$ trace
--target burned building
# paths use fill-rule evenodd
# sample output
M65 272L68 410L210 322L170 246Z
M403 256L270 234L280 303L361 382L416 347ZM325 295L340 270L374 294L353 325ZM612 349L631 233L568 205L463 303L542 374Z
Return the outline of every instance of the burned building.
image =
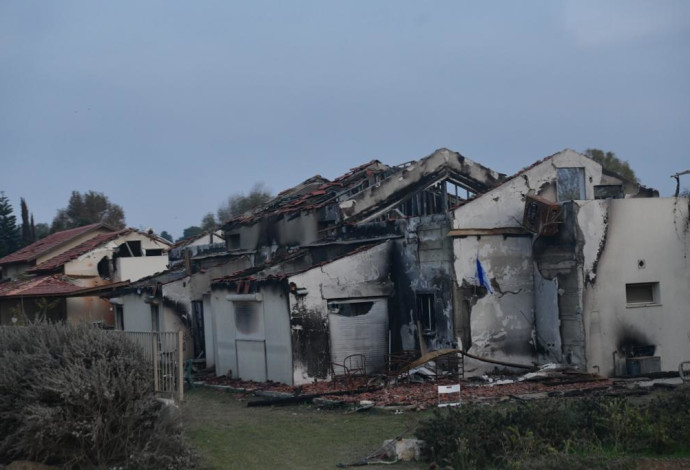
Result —
M120 295L126 325L150 323L153 310L147 299L157 300L171 318L190 318L196 356L203 349L207 362L220 375L297 384L330 378L332 365L353 354L364 355L368 372L384 372L386 355L454 348L491 361L467 360L465 371L474 375L504 364L537 364L556 362L607 375L674 369L690 355L688 299L688 200L681 198L660 199L656 192L607 171L588 157L568 149L539 161L509 178L445 148L424 158L392 167L373 160L332 181L317 175L281 193L263 205L227 221L199 247L178 247L169 271L142 281Z

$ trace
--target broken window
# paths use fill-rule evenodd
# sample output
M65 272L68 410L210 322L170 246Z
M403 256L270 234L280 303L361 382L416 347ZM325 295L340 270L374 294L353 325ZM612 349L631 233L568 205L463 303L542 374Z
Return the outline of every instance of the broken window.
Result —
M118 247L117 253L116 253L118 257L141 257L142 255L141 241L138 240L134 241L129 241L122 244Z
M239 249L241 247L240 242L240 236L239 232L234 234L230 234L227 239L228 249L231 250Z
M145 249L146 255L147 256L162 256L163 254L163 249L147 249L146 251Z
M573 200L585 200L585 177L584 168L557 168L557 198L558 202L561 202Z
M371 309L373 305L373 301L368 301L364 302L358 302L336 303L329 303L329 309L333 310L333 313L344 316L348 317L352 317L364 315L368 313Z
M624 194L622 185L595 185L594 188L594 195L595 199L620 199L624 197Z
M101 278L107 280L109 280L111 275L110 272L110 262L108 258L104 257L98 262L97 267L98 273Z
M421 324L421 327L424 333L433 333L435 330L435 298L434 294L417 293L416 298L417 316L418 320Z
M238 331L244 334L250 334L259 333L261 326L261 316L260 304L256 302L233 302L235 314L235 324Z
M649 304L659 304L659 282L655 283L642 283L626 284L626 301L629 306L635 306Z

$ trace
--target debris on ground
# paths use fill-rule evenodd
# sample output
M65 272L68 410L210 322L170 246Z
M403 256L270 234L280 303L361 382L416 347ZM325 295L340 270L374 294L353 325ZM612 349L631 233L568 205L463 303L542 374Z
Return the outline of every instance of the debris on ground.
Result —
M526 400L557 396L583 396L593 394L612 394L647 393L649 389L630 389L626 386L618 387L610 379L560 366L549 365L536 372L531 372L522 376L508 377L502 376L454 380L443 378L436 381L393 383L380 387L370 387L371 379L355 378L346 384L324 381L296 386L290 386L274 382L257 382L221 377L206 377L205 384L239 392L240 400L252 396L277 397L259 401L249 406L264 406L308 402L318 399L316 404L345 405L360 407L362 402L384 409L422 410L435 407L438 403L438 385L460 384L462 402L487 402L513 399Z

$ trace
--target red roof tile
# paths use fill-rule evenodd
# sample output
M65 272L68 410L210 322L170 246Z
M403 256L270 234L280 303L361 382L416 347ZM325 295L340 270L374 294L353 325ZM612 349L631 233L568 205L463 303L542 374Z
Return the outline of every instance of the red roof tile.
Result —
M54 233L38 241L0 259L0 265L13 263L33 261L42 254L83 234L98 228L103 228L107 230L115 230L103 224L93 224L89 225Z
M54 257L28 270L27 272L40 272L51 271L60 267L66 263L110 241L134 231L134 229L125 229L117 232L105 233L99 234L91 238L69 250Z
M46 296L65 295L85 289L71 282L71 278L61 275L45 275L25 280L9 282L0 284L0 297L19 297L23 296L28 297Z

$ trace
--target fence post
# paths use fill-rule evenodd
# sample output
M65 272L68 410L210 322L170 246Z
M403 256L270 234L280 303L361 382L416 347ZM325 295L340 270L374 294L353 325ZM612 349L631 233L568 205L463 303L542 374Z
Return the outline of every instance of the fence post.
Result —
M178 353L177 355L178 363L178 372L177 376L178 380L178 389L179 402L182 402L184 397L184 380L183 347L183 331L179 329L178 334L178 345L177 349Z
M152 342L152 348L153 370L154 394L157 394L159 390L158 377L159 372L158 369L158 335L155 331L151 336Z

